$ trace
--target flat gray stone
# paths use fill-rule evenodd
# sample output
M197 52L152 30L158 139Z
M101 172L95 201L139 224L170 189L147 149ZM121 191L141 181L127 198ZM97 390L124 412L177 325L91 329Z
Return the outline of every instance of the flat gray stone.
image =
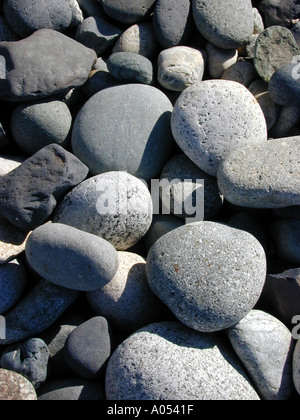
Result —
M17 42L1 43L0 50L0 57L3 57L1 64L5 63L6 79L1 79L1 96L3 100L15 102L25 102L54 95L83 85L88 78L91 69L97 57L95 52L76 41L56 31L49 29L41 29L29 37Z
M131 0L130 2L126 1L118 0L98 0L102 6L106 14L112 18L123 23L130 24L136 23L144 18L150 11L156 0Z
M288 328L277 319L265 312L256 310L252 310L247 316L236 325L228 330L228 336L233 347L246 369L262 399L267 400L288 400L292 395L294 391L292 372L292 361L294 346L292 335Z
M264 81L269 82L271 79L275 71L285 65L291 62L293 57L299 54L299 50L296 42L291 32L287 28L280 26L273 26L266 29L258 36L256 43L254 57L254 65L259 75Z
M117 271L119 262L117 252L112 245L103 239L96 236L79 230L69 226L57 223L48 223L34 230L28 238L25 251L28 263L41 276L54 284L74 290L83 291L90 291L99 289L102 286L112 280Z
M249 42L254 30L254 17L252 9L252 4L250 0L231 0L230 3L220 2L217 0L193 0L193 14L195 23L200 33L210 42L220 48L228 49L237 48Z
M138 179L124 172L109 172L107 173L90 178L73 189L64 199L61 203L54 216L54 222L65 224L100 237L111 243L118 250L125 250L130 248L140 241L147 232L151 224L153 209L151 196L147 187Z
M147 260L147 278L152 291L163 301L181 322L191 328L201 332L210 332L222 330L234 325L247 315L257 302L264 286L266 275L266 256L261 244L249 233L229 227L219 223L205 221L187 225L172 231L159 239L150 250Z
M150 60L143 56L139 54L128 52L120 52L112 54L108 59L107 64L108 70L115 79L120 82L131 83L140 83L144 84L149 85L153 84L154 80L153 66Z
M37 396L35 390L32 384L23 376L17 373L3 369L0 369L0 400L5 401L37 401Z
M107 319L112 326L113 330L124 331L132 333L149 324L158 321L162 319L165 312L163 306L151 290L148 284L146 274L146 261L140 256L134 253L128 252L119 252L119 259L120 263L118 271L112 281L95 292L87 293L87 299L94 313Z
M78 296L78 292L57 286L45 280L41 280L33 289L29 291L19 303L5 315L6 323L6 339L0 339L0 345L6 345L16 343L29 338L37 336L43 331L50 327L71 304L75 301Z
M300 338L297 342L293 358L293 376L294 384L299 395L300 395Z
M230 155L221 165L218 175L218 182L220 190L228 201L238 206L254 208L277 208L300 204L300 190L299 167L300 151L299 147L300 141L300 137L290 137L288 138L271 140L262 145L250 145L234 151Z
M24 292L27 281L27 273L23 265L20 264L16 259L6 264L0 265L0 314L4 313L11 309L19 300Z
M173 142L170 126L171 115L173 107L167 96L154 87L140 84L130 84L106 89L91 97L80 111L74 123L72 139L72 148L75 155L88 166L93 175L113 171L124 171L139 178L147 180L153 179L159 175L170 154Z
M87 381L82 379L76 378L72 378L70 379L56 380L48 381L42 388L38 390L38 400L41 401L100 401L105 400L105 394L103 389L103 385L98 383L95 381Z
M271 233L275 246L278 257L283 260L296 266L300 266L300 243L299 239L300 231L300 220L280 220L271 225Z
M238 83L225 80L209 80L203 82L199 85L188 88L181 95L175 105L172 116L172 130L175 140L183 151L197 166L209 175L216 176L221 163L232 151L248 145L266 144L267 136L267 129L264 115L258 103L250 92L245 87Z
M106 394L108 400L209 400L258 400L259 398L249 381L240 363L222 341L214 335L195 333L178 322L164 322L150 325L138 331L120 345L109 360L106 376Z
M18 345L10 347L3 352L1 359L1 368L13 371L22 375L28 379L31 382L35 389L39 388L47 379L47 372L49 357L49 351L46 344L41 339L33 338Z

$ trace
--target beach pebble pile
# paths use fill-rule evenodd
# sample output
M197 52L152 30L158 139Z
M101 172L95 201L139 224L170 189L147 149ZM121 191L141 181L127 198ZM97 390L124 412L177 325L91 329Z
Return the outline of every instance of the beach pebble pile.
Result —
M297 0L28 0L0 0L0 400L134 400L300 400L300 24L300 7Z

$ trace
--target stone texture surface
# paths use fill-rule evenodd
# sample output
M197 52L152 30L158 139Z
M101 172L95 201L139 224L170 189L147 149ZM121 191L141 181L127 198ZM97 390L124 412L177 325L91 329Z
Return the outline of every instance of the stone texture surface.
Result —
M92 381L87 381L82 379L74 378L69 379L48 381L38 392L38 400L41 401L98 401L105 400L105 395L102 384Z
M118 255L113 246L103 239L94 235L87 233L69 226L58 223L49 223L39 227L32 232L27 241L25 250L28 263L37 273L47 280L57 285L79 291L91 291L96 290L111 280L114 276L118 268Z
M220 190L228 201L239 206L255 208L277 208L300 204L299 175L298 169L300 137L288 137L290 138L272 140L260 146L250 145L234 151L230 155L221 165L218 175L218 182Z
M108 400L233 400L237 399L258 400L258 396L250 384L242 367L222 341L213 335L196 333L176 322L164 322L147 326L134 334L120 345L110 359L106 375L106 394Z
M203 82L198 86L190 87L183 92L176 103L172 116L172 130L175 140L187 156L201 169L210 175L216 176L221 163L231 152L247 144L251 145L264 144L267 139L267 129L264 115L259 105L253 96L245 87L238 83L225 80L209 80Z
M271 234L275 245L277 256L281 259L296 266L300 266L300 243L299 239L300 231L300 220L277 220L271 227Z
M107 66L110 73L116 80L120 82L131 83L140 83L148 85L152 85L154 81L153 66L151 61L145 57L139 54L128 52L119 52L111 55L107 61Z
M27 233L22 232L5 219L4 217L0 215L0 264L4 264L14 259L24 251L26 243Z
M4 265L0 265L0 314L4 313L11 309L19 300L24 292L27 281L27 273L23 265L22 265L16 260L14 260Z
M222 330L234 325L247 315L257 302L264 286L266 275L266 258L264 250L258 241L249 233L229 227L219 223L205 221L187 225L172 231L159 239L153 246L148 254L146 271L149 284L154 293L162 300L182 323L193 329L203 332L210 332Z
M173 215L153 215L153 221L148 232L147 233L144 239L147 251L149 251L153 245L159 238L167 233L184 225L185 224L184 220L178 218Z
M130 24L136 23L144 18L151 9L155 2L155 0L133 0L129 2L125 2L120 0L99 0L104 10L108 15L114 19L123 23Z
M263 0L259 7L263 14L268 27L276 25L284 26L289 28L293 23L293 22L299 18L300 10L300 6L297 0Z
M294 384L299 395L300 395L300 338L297 342L293 358L293 376Z
M5 401L33 401L37 400L37 396L34 388L30 382L26 378L19 374L11 371L8 371L4 369L0 369L0 400Z
M217 47L209 42L205 46L208 57L208 71L210 76L215 79L221 78L222 74L229 68L237 62L238 56L238 49L233 49L225 50Z
M269 89L270 95L274 102L282 106L295 106L299 107L300 103L299 96L300 92L299 83L300 73L299 75L300 63L290 63L276 70L271 79L269 85Z

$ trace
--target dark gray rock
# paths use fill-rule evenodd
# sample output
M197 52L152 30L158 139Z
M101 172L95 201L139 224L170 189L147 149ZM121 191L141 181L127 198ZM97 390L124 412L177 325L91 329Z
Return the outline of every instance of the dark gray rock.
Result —
M10 121L12 135L15 141L22 150L27 154L32 155L44 147L51 144L58 144L65 148L70 140L70 136L72 123L72 116L68 107L64 102L56 100L43 100L19 105L15 108Z
M259 75L264 81L269 82L276 70L291 62L293 57L299 54L299 49L293 35L287 28L279 26L273 26L266 29L258 36L255 47L254 58L254 65Z
M300 395L300 339L298 339L295 350L293 358L293 378L295 387L299 395Z
M56 31L48 29L42 29L27 38L17 42L5 42L0 44L1 72L6 71L6 78L0 81L2 99L17 102L23 102L46 97L70 90L70 89L81 86L86 82L92 67L97 58L96 53L78 42Z
M267 400L288 400L292 395L294 391L292 372L292 361L294 349L293 339L291 333L286 326L277 319L264 311L253 310L242 320L236 325L228 330L228 336L233 347L246 369L262 399Z
M103 59L99 58L96 63L99 63L100 59L102 63L97 65L97 67L92 70L87 81L81 88L82 93L89 98L104 89L116 86L120 83L109 73L106 63Z
M53 144L45 147L28 159L13 171L6 175L0 178L0 211L11 223L21 230L28 232L40 225L50 216L56 206L58 200L62 198L70 189L84 180L88 173L88 168L72 154L68 152L58 145Z
M0 265L0 314L4 313L11 309L19 300L24 292L27 280L27 273L25 269L17 260L14 260L4 265Z
M153 80L154 76L153 71L153 66L150 60L143 56L142 55L129 52L119 52L111 55L107 61L107 66L109 71L116 80L120 82L133 83L140 83L144 84L149 85L153 84Z
M98 378L104 371L107 362L111 354L112 347L111 340L111 334L109 326L106 319L102 317L95 317L79 326L69 335L65 345L64 352L66 362L71 369L80 377L87 380L92 380Z
M163 322L152 324L138 331L121 344L110 358L106 375L106 393L108 401L119 400L210 400L258 400L259 398L249 381L245 372L239 361L225 343L213 334L203 334L194 332L177 322Z
M238 62L232 65L232 66L225 70L221 77L221 79L234 81L242 84L246 87L248 88L252 82L253 82L258 79L258 75L252 63L244 61L238 61Z
M272 77L269 84L269 90L270 96L275 103L282 106L293 106L300 107L300 80L300 63L291 63L282 67L275 72Z
M283 260L287 262L295 265L300 266L300 220L279 220L272 225L271 229L272 237L274 242L278 257Z
M0 42L10 42L17 41L18 39L17 35L13 32L4 16L0 16Z
M93 96L81 109L74 123L72 138L72 149L75 155L85 163L93 175L113 171L124 171L139 178L147 180L153 179L159 175L168 158L173 144L173 140L170 125L171 113L173 109L171 102L162 92L153 87L140 84L130 84L106 89Z
M264 250L258 241L249 233L217 223L204 221L183 226L161 237L153 246L148 254L146 271L149 284L152 290L169 308L181 322L191 328L201 332L210 332L222 330L234 325L247 315L257 302L264 286L266 274L266 258Z
M36 31L45 28L57 31L64 31L71 25L72 19L72 11L68 1L62 0L4 0L4 9L5 17L16 34L23 38L27 37Z
M111 47L121 34L122 30L108 22L104 19L100 17L96 16L92 16L85 19L78 27L76 32L75 39L87 47L92 49L96 52L97 56L102 55L107 49Z
M234 0L229 2L221 2L217 0L193 0L193 12L194 20L199 31L208 41L220 48L228 49L237 48L249 42L254 30L254 16L252 8L252 4L250 0Z
M153 245L159 238L167 233L180 227L185 224L184 220L178 218L173 215L153 215L153 221L148 232L146 233L144 240L148 252Z
M123 23L130 24L136 23L144 18L148 13L151 9L156 0L133 0L129 1L117 0L98 0L104 9L105 13L114 19Z
M16 346L10 347L3 352L1 359L1 368L13 371L22 375L28 379L33 385L35 389L39 388L47 379L47 372L49 357L49 351L46 344L41 339L33 338Z
M78 292L57 286L45 280L41 280L18 304L5 315L6 323L6 339L0 339L0 345L5 345L19 342L38 335L43 331L50 327L69 306L75 301L78 296Z
M25 251L28 262L35 271L44 278L51 282L60 286L80 291L91 291L96 290L111 280L117 272L119 262L117 252L113 246L103 239L96 236L79 230L69 226L56 223L48 223L45 225L41 226L33 231L28 238Z
M296 106L288 106L280 107L277 105L279 108L279 114L274 124L269 132L270 138L275 138L275 139L287 137L291 137L300 134L298 133L294 133L294 131L299 124L300 120L300 107Z
M105 395L104 391L103 386L95 381L88 381L75 378L70 379L58 380L49 381L42 387L38 390L38 400L41 401L98 401L105 400Z
M154 30L157 39L160 45L165 49L181 45L185 45L191 35L193 22L192 17L192 8L189 0L158 0L156 4L153 20Z
M259 8L263 14L267 27L276 25L283 26L290 28L293 24L300 16L300 6L298 0L264 0L260 3Z

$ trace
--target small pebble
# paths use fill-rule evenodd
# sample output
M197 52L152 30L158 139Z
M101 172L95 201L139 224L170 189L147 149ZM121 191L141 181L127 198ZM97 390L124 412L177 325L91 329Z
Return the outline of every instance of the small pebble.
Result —
M37 401L37 396L35 390L32 384L23 376L17 373L3 369L0 369L0 400L5 401Z
M149 85L153 84L153 66L150 60L143 56L142 55L128 52L121 52L112 54L108 59L107 64L108 70L115 79L120 82L133 83L140 83L144 84Z
M227 50L219 48L212 44L208 42L206 45L206 51L208 55L208 71L210 76L215 79L221 78L222 74L229 68L237 62L238 56L238 51L235 49L231 49Z

